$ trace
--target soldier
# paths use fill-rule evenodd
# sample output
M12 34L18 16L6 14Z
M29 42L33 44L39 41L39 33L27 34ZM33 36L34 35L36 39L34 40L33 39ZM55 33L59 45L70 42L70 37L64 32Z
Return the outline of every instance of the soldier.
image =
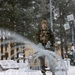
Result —
M51 42L50 46L53 47L54 45L54 35L51 30L52 29L48 29L47 25L47 21L45 20L44 19L41 23L41 29L40 27L37 37L38 35L38 42L42 44L44 47L44 49L49 41ZM41 71L43 74L43 75L47 75L45 73L45 56L38 58L40 59Z

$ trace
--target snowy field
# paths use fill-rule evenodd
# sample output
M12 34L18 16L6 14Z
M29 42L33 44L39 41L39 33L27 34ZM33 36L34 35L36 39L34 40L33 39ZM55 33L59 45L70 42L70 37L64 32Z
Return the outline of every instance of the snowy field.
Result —
M29 73L28 70L22 69L17 70L11 69L9 69L9 70L1 72L0 71L0 75L42 75L41 71L37 70L35 71L29 70ZM75 75L75 66L70 66L68 70L68 75ZM48 71L47 73L46 71L46 75L52 75L52 73Z
M75 66L70 66L68 71L68 75L75 75Z
M28 67L28 62L24 64L24 63L20 63L18 65L19 66L19 69L10 69L5 71L0 71L0 75L42 75L41 71L40 70L31 70L31 69L29 69L29 67ZM67 68L68 69L67 72L68 74L67 75L75 75L75 66L70 66L70 64L68 65L68 68ZM3 63L3 61L0 61L1 66L3 64L4 66L3 67L7 65L4 65L8 63L8 66L12 68L12 66L9 66L9 63L8 63L9 62L9 59L8 62L6 62L5 64ZM52 75L52 73L48 71L46 72L46 75ZM56 75L65 75L60 73L58 74L58 72L56 73ZM13 63L14 62L16 64L14 61L10 61L10 62L12 62L10 65L12 65ZM5 62L5 61L4 62ZM2 63L1 62L2 62ZM66 62L65 63L66 63Z

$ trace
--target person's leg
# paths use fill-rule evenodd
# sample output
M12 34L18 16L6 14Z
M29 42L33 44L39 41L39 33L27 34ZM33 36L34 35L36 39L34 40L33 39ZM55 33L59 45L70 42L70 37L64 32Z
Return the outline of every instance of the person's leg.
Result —
M42 75L46 75L45 70L45 56L41 57L40 56L40 60L41 72L44 74Z
M46 75L46 73L43 73L43 75Z
M55 75L55 72L52 72L52 75Z

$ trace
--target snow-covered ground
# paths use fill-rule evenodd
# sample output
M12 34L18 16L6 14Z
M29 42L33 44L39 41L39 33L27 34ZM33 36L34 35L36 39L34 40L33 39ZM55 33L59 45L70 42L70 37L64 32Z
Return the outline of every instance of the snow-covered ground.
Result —
M24 69L15 70L13 69L9 69L9 70L1 72L0 71L0 75L42 75L41 71L37 70L34 71L30 70L29 71ZM68 70L68 75L75 75L75 66L70 66ZM52 73L48 71L47 73L46 71L46 75L52 75Z
M75 66L70 66L68 70L68 75L75 75Z
M1 75L42 75L41 71L39 70L33 70L29 69L28 64L29 63L24 64L20 63L19 66L20 67L17 71L17 69L10 69L5 71L1 71L0 74ZM66 75L75 75L75 66L72 66L68 65L68 66L67 70L68 68L67 72L68 74ZM46 75L52 75L52 73L48 71L47 70ZM62 75L60 74L56 73L56 75ZM61 74L63 75L65 74ZM24 66L25 66L25 67L24 68Z

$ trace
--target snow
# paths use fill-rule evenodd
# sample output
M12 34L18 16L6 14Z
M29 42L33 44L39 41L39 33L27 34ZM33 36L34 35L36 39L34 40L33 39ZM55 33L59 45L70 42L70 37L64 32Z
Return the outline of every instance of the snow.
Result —
M39 70L34 71L34 70L27 71L21 70L15 70L11 69L3 72L0 72L0 75L42 75L41 71ZM46 72L47 75L52 75L52 73L50 72Z
M1 72L0 71L0 75L42 75L41 71L39 70L34 70L36 71L33 70L21 69L18 70L10 69L9 70ZM68 70L68 75L75 75L75 66L70 66ZM52 75L52 73L48 71L47 70L46 75Z
M20 67L16 64L18 63L12 60L0 60L0 64L3 69L6 69L15 68L13 69L18 68Z
M75 66L70 66L68 71L68 75L75 75Z
M19 69L11 69L4 71L0 72L0 75L42 75L41 71L39 70L33 70L29 69L29 67L27 62L27 60L25 64L21 63L17 64L19 65ZM75 75L75 66L69 66L71 65L67 66L67 64L65 65L69 68L67 68L68 75ZM46 71L46 75L52 75L52 73L48 71ZM61 75L62 75L61 73L59 74L58 73L57 71L56 75ZM63 75L64 75L66 74L63 73Z

